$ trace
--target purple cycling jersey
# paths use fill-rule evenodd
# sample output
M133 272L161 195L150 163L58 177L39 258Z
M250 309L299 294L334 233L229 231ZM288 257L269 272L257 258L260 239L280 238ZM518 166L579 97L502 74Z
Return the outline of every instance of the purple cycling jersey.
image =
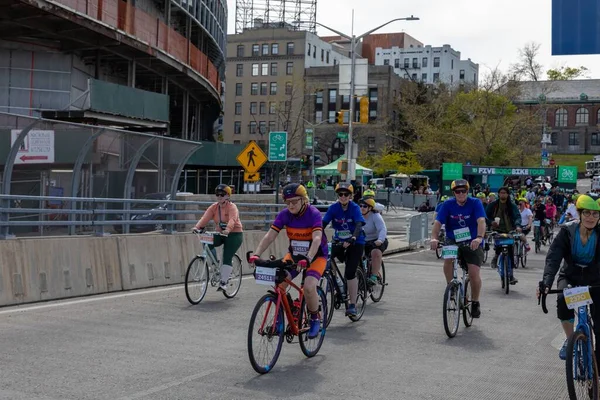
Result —
M312 233L317 230L322 230L322 217L318 209L309 204L304 211L298 214L293 214L287 209L282 210L277 216L270 228L278 232L285 228L288 237L290 241L290 249L294 255L307 253L309 248L312 243ZM316 256L328 257L328 248L326 234L323 232L319 251Z

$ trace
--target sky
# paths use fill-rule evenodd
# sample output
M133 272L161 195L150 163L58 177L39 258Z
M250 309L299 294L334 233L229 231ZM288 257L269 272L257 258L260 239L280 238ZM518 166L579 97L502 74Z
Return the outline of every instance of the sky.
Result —
M518 60L518 50L531 41L541 44L538 61L547 69L565 66L575 67L584 66L589 69L586 78L600 78L600 55L570 56L551 56L551 0L421 0L412 2L392 0L319 0L317 4L317 22L318 22L350 35L352 30L352 9L355 9L355 34L359 35L394 18L412 16L419 17L420 21L397 21L383 28L377 33L405 32L426 45L439 46L448 44L461 53L461 59L470 59L479 65L480 76L484 76L488 72L496 67L505 72ZM235 0L227 0L229 9L228 32L235 33ZM329 31L319 26L316 33L321 36L334 35Z

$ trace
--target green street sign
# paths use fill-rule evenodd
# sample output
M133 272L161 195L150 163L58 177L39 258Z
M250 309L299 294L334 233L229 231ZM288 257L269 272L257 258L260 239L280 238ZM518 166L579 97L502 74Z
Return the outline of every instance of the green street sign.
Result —
M287 132L269 132L269 148L268 157L269 161L274 162L283 162L287 161Z
M305 142L305 148L308 149L312 149L313 147L313 129L305 129L305 133L306 137Z
M459 179L463 178L463 167L461 163L443 163L442 170L443 168L443 175L442 180L452 180Z
M348 133L346 132L338 132L337 134L337 138L342 139L348 139Z
M578 171L577 167L571 166L559 166L558 169L558 175L557 179L558 183L577 183L577 173Z

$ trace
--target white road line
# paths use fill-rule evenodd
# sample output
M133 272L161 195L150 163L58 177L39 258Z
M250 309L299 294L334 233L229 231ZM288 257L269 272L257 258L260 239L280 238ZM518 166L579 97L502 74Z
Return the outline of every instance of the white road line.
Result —
M122 397L117 400L133 400L143 398L148 396L168 389L172 387L176 386L207 376L216 372L218 372L218 370L213 369L186 377L181 379L177 380L142 391L135 393L131 395Z

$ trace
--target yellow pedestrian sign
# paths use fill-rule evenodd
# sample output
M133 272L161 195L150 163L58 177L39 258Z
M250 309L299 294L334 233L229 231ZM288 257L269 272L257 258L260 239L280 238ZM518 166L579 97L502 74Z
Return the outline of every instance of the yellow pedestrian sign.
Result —
M238 155L236 158L240 165L244 168L246 172L251 173L258 172L260 168L264 165L267 160L267 156L262 150L256 143L255 141L251 141Z
M250 172L244 172L244 181L247 182L256 182L260 180L260 173L258 172L248 173Z

